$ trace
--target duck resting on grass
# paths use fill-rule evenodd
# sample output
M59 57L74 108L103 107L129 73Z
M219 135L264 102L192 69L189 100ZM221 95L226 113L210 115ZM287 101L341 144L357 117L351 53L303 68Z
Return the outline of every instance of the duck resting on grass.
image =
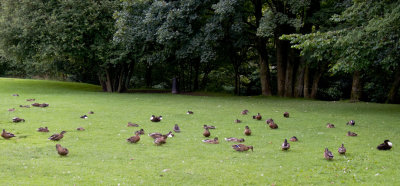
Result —
M150 117L150 120L153 122L160 122L162 120L162 116L155 117L157 116L153 115Z
M35 99L28 99L25 101L35 101Z
M237 123L241 123L242 121L238 119L237 119L233 122Z
M176 125L175 123L173 130L175 131L173 132L180 133L180 128L177 123Z
M63 131L59 134L54 134L47 139L54 141L58 141L63 138L65 133L67 132L65 131Z
M94 112L93 111L89 111L88 114L94 114Z
M59 155L61 156L65 156L69 153L68 149L63 147L59 144L56 144L56 149Z
M287 141L287 139L285 139L283 144L282 145L282 150L286 150L290 149L290 145Z
M87 119L88 117L86 114L82 116L79 117L82 119Z
M34 103L30 105L33 105L31 106L38 107L47 107L50 105L46 103L39 104L41 103Z
M284 112L283 116L286 118L289 118L289 113L288 112Z
M19 96L19 94L14 94L11 96Z
M39 132L49 132L49 130L47 126L45 127L41 127L36 130Z
M353 120L351 120L345 124L353 126L355 125L355 121Z
M128 121L127 127L139 127L139 125L135 123L129 122Z
M244 142L245 141L244 138L238 139L239 138L230 137L229 138L225 138L226 141L231 142Z
M159 137L154 140L154 144L158 146L166 143L167 136L166 135L162 135L164 136Z
M327 149L329 148L325 148L324 154L324 158L328 160L332 160L334 156L333 156L332 152Z
M249 111L246 109L242 111L241 114L243 115L247 115Z
M265 121L267 122L265 123L269 124L274 122L275 121L271 118Z
M260 113L256 114L258 115L253 116L253 119L260 120L262 119L262 115L261 117Z
M392 147L392 143L388 140L384 140L384 143L381 144L377 146L377 149L380 150L390 150Z
M334 124L328 123L327 123L326 127L329 128L335 128Z
M243 144L234 144L236 145L232 145L232 148L235 150L240 152L247 151L250 149L253 151L253 146L247 146Z
M162 136L169 137L173 137L172 131L168 131L170 132L164 135L160 133L156 132L157 133L151 133L147 135L151 137L154 139L158 138Z
M31 107L28 105L21 105L18 107L24 108L22 107L29 108Z
M338 148L338 153L341 154L345 154L346 152L346 147L345 149L344 144L342 144L341 147Z
M9 139L15 137L17 137L12 133L6 132L4 128L3 131L1 135L4 139Z
M135 136L133 136L127 139L128 142L133 143L138 143L136 142L140 141L140 139L139 132L137 132L136 131Z
M208 137L211 135L210 132L208 128L205 128L204 133L203 131L203 136Z
M194 112L192 111L187 111L187 114L194 114Z
M212 144L219 144L218 137L213 138L215 139L208 139L202 140L202 142Z
M356 136L359 135L354 132L348 131L347 136Z
M244 134L247 136L250 136L251 135L251 131L249 127L247 126L245 126Z
M206 129L206 128L209 129L215 129L216 127L215 126L207 125L203 125L203 128Z
M144 135L145 134L144 129L141 129L137 131L134 133L139 133L140 135Z
M278 129L278 125L274 122L270 122L272 123L269 123L269 127L272 129Z
M21 118L17 117L15 117L11 120L14 120L12 121L16 123L21 122L25 122L25 120Z
M294 136L290 138L290 141L295 142L299 141L298 140L296 136Z
M12 108L8 109L9 112L11 112L15 111L15 108Z
M83 131L86 130L82 127L78 127L77 130L79 131Z

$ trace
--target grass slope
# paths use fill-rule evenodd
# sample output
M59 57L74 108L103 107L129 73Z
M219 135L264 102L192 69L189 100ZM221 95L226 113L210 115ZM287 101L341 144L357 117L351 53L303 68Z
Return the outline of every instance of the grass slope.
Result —
M54 184L104 185L129 184L158 185L162 184L175 185L261 185L274 184L278 185L365 184L371 185L400 183L399 134L400 106L366 103L326 102L309 100L256 97L216 97L158 94L113 94L101 92L99 87L85 84L49 81L10 79L0 78L0 128L14 133L17 137L10 140L0 139L0 180L6 180L13 185L26 184ZM155 146L152 139L146 135L150 132L168 133L176 123L180 125L182 132L171 138L162 146ZM71 153L66 157L59 157L55 149L55 143L46 139L50 136L63 130L68 131L59 143L68 148ZM254 146L254 152L236 152L231 147L234 143L224 142L223 137L232 137L245 138L245 144ZM216 125L217 129L211 131L211 138L219 137L220 145L202 144L202 124ZM146 133L137 144L129 144L125 140L142 127ZM48 108L19 108L19 105L31 104L27 98L36 98L36 102L51 104ZM291 149L287 152L280 151L280 147L284 139L296 135L300 142L291 142ZM377 151L376 146L389 138L395 146L389 151ZM264 121L269 118L273 118L279 126L278 130L269 130ZM329 148L335 156L333 161L328 161L323 158L324 147ZM160 123L151 123L148 118L153 114L164 116ZM347 154L343 157L336 152L342 142L347 149ZM252 136L246 137L242 133L245 125L249 125L253 132ZM26 119L26 123L12 123L12 118L17 116ZM85 120L78 117L91 110L96 113ZM40 133L35 130L43 126L48 126L51 133ZM263 117L262 121L254 121L250 116L259 112ZM140 128L129 128L125 125L130 121L140 124ZM347 137L346 132L350 130L358 133L359 137ZM344 124L352 118L357 122L353 128ZM336 128L330 129L325 127L327 121L335 124ZM250 115L239 115L242 109L249 109ZM290 118L282 118L283 111L290 111ZM186 115L187 110L193 110L195 115ZM76 127L84 127L86 131L76 131ZM8 108L16 108L16 112L7 112ZM239 124L233 122L237 118L244 122ZM21 96L14 97L15 92Z

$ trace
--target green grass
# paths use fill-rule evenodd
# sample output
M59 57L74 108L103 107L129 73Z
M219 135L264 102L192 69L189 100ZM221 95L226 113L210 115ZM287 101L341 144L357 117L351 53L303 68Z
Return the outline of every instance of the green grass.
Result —
M17 137L10 140L0 139L0 179L14 185L26 184L39 185L45 184L80 185L142 185L270 185L312 185L341 184L392 185L400 183L400 162L398 146L400 142L400 106L369 103L326 102L313 100L270 98L263 97L197 96L162 94L146 94L140 93L126 94L102 93L100 87L86 84L36 80L6 79L0 78L0 127L14 133ZM176 123L180 125L182 132L167 140L164 146L155 146L147 133L152 132L168 133ZM47 140L48 136L63 130L68 131L59 143L68 148L71 153L66 157L60 157L55 150L55 142ZM231 147L232 143L224 142L223 137L245 137L245 144L254 146L254 152L236 152ZM214 125L218 128L211 131L211 138L218 136L221 142L217 145L201 143L204 124ZM48 108L19 108L20 104L27 105L27 98L36 98L36 102L51 104ZM125 140L142 127L146 133L138 144L129 144ZM291 149L287 152L280 151L280 147L284 139L296 135L300 142L291 142ZM390 139L394 146L390 151L378 151L375 147L386 139ZM335 156L333 161L328 161L323 158L324 147L329 147ZM276 130L269 129L264 122L269 118L273 118L280 127ZM148 118L153 114L164 116L160 123L151 123ZM337 149L342 142L348 150L344 157L337 154ZM242 132L247 124L252 129L253 135L246 138ZM35 130L42 126L48 126L51 133L40 133ZM12 118L17 116L26 119L26 123L12 123ZM254 121L250 116L259 112L263 117L263 121ZM91 110L96 113L85 120L78 117ZM129 128L125 125L130 121L140 124L140 128ZM347 137L346 132L350 130L358 133L359 137ZM352 119L357 122L353 128L344 123ZM250 115L239 115L242 109L249 109ZM290 111L290 118L282 118L283 111ZM336 128L330 129L325 127L327 122L335 124ZM195 115L186 115L187 110L193 110ZM76 127L84 127L86 131L76 131ZM16 108L16 112L7 112L8 108ZM237 118L244 122L239 124L233 122ZM18 93L20 97L12 97L13 93Z

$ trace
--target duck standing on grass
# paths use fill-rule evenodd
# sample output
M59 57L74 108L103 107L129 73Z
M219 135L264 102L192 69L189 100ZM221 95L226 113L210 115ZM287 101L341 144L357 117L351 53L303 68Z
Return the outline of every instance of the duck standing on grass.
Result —
M325 159L330 160L332 160L334 156L333 156L332 152L327 149L329 148L325 148L324 155Z
M15 137L17 137L12 133L6 132L4 128L3 131L1 135L4 139L9 139Z
M247 136L250 136L251 135L251 131L249 127L247 126L245 126L244 134Z
M344 144L342 144L341 147L338 148L338 153L341 154L345 154L346 152L346 147L345 149Z
M59 155L62 156L66 156L69 152L67 148L63 148L60 144L56 144L56 148Z
M47 139L54 141L58 141L64 137L63 134L67 133L65 132L67 131L63 131L59 134L54 134Z
M388 140L384 140L384 143L381 144L377 146L377 149L380 150L390 150L392 147L392 143Z
M203 132L203 136L208 137L211 135L208 128L205 128L205 131Z
M232 148L235 150L240 152L247 151L250 149L253 151L253 146L247 146L243 144L234 144L236 145L232 145Z
M289 150L290 149L290 145L287 141L287 139L285 139L283 144L282 145L282 150Z

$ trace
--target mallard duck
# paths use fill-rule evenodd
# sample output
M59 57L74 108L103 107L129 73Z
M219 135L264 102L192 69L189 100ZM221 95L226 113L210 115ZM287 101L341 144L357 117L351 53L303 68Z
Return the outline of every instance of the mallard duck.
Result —
M218 137L213 138L215 139L207 139L201 141L205 143L215 144L219 144Z
M289 113L288 112L284 112L283 116L286 118L289 118Z
M139 125L135 123L129 122L128 121L127 127L139 127Z
M84 116L80 116L80 118L85 119L89 118L88 117L87 115L82 115Z
M351 120L345 124L353 126L355 125L355 121L353 120Z
M35 101L35 99L28 99L25 101Z
M275 121L271 118L265 121L267 122L265 123L269 124L274 122Z
M17 117L15 117L11 120L14 120L12 121L16 123L21 122L25 122L25 120L21 118Z
M208 137L210 136L210 133L208 128L205 128L204 133L203 131L203 136Z
M29 108L31 107L28 105L20 105L21 109L22 107Z
M14 94L11 96L19 96L19 94Z
M344 144L342 144L341 147L338 148L338 153L341 154L345 154L346 152L346 147L345 149Z
M242 111L241 114L243 115L247 115L249 111L246 109Z
M173 130L175 131L173 132L180 133L180 128L177 123L176 125L175 123Z
M335 128L334 124L328 123L327 123L326 127L329 128Z
M283 144L282 145L282 150L286 150L290 149L290 145L287 141L287 139L285 139Z
M144 129L141 129L137 131L134 133L139 133L140 135L144 135L145 134Z
M207 125L203 125L203 128L206 129L206 128L209 129L215 129L216 127L215 126Z
M88 114L94 114L94 112L93 111L89 111Z
M250 136L251 135L251 131L249 127L247 126L245 126L244 134L247 136Z
M358 135L354 132L348 131L347 136L356 136Z
M155 132L157 133L151 133L147 135L151 137L154 139L158 138L162 136L171 137L173 137L172 131L168 131L170 132L164 135L160 133Z
M67 148L63 148L60 144L56 144L56 148L59 155L64 156L66 156L69 152Z
M150 117L150 120L153 122L160 122L162 120L162 116L155 117L157 116L153 115Z
M278 125L276 123L272 122L270 124L269 122L269 127L272 129L277 129L278 127Z
M9 139L13 137L17 137L12 133L6 132L4 128L3 131L1 135L4 139Z
M37 131L40 132L49 132L47 125L46 127L43 128L43 127L38 128Z
M140 141L140 137L139 134L141 134L137 131L135 134L135 136L133 136L127 139L128 142L133 143L138 143L136 142Z
M82 127L78 127L77 130L79 131L83 131L86 130Z
M154 144L159 145L165 144L166 142L167 137L164 135L160 137L159 137L154 140Z
M253 146L247 146L243 144L234 144L236 145L232 145L232 148L235 150L240 152L247 151L250 149L253 151Z
M41 103L43 104L39 104L39 107L48 107L50 105L46 103Z
M244 142L245 141L244 138L238 139L239 138L230 137L229 138L225 138L226 141L233 142Z
M253 119L260 120L262 119L262 115L261 117L260 113L256 114L258 115L253 116Z
M15 108L12 108L8 109L9 112L11 112L15 111Z
M299 141L298 140L296 136L294 136L290 138L290 141L295 142Z
M392 147L392 143L388 140L384 140L384 143L381 144L377 146L377 149L380 150L390 150Z
M333 156L332 152L327 149L329 148L325 148L324 155L325 159L330 160L332 160L334 156Z
M31 105L35 107L39 107L40 103L35 103L31 104Z
M237 123L241 123L242 121L238 119L237 119L233 122Z
M187 114L194 114L194 112L192 111L187 111Z
M54 141L58 141L64 137L63 133L64 135L66 132L67 131L63 131L59 134L54 134L47 139Z

